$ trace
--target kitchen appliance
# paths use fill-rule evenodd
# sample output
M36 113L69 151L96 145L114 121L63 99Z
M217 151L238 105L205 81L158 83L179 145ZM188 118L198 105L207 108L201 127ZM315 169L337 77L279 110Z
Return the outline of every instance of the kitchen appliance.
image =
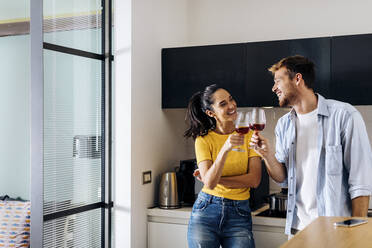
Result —
M250 207L252 211L254 211L258 209L267 203L267 197L269 193L269 176L266 170L266 167L264 162L262 159L262 164L261 181L260 185L256 188L251 188L250 191L250 200L249 198L250 203Z
M194 159L191 159L187 160L182 160L180 161L180 165L176 170L178 194L179 203L183 206L192 206L195 200L195 178L193 175L194 170L197 168L196 160Z
M286 188L282 188L281 192L269 195L268 198L270 206L269 210L276 212L286 212L287 210L287 199L288 189Z
M159 206L160 208L169 209L173 209L180 208L180 206L178 198L177 181L176 174L175 172L167 172L162 175L159 187Z
M261 212L256 215L257 216L269 217L276 218L286 218L286 212L282 212L274 211L270 209L268 209L266 210Z

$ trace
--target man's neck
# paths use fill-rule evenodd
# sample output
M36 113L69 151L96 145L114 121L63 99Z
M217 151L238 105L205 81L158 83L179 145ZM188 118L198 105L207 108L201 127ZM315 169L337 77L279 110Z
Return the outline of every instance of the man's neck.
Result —
M301 114L305 114L311 112L317 108L318 102L318 98L316 94L311 90L307 90L300 95L299 94L298 100L292 107L295 109L296 113Z

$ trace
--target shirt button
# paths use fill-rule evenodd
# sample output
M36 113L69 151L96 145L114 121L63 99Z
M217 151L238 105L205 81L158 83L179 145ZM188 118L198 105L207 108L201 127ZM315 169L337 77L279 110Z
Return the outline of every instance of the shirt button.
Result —
M293 211L289 210L287 211L290 213Z
M290 177L291 180L293 180L293 177Z
M293 196L293 194L289 194L289 196Z

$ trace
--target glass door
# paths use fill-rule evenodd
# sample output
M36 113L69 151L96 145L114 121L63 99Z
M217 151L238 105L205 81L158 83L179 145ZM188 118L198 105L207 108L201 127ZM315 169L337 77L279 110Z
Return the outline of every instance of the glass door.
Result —
M110 235L105 227L110 226L111 198L106 186L110 184L110 154L109 141L110 116L106 115L108 111L109 92L107 88L111 80L107 75L107 63L111 63L111 54L106 45L107 34L104 22L111 16L106 14L107 2L103 0L50 0L41 2L43 8L42 15L42 42L43 66L42 105L43 111L41 124L43 133L42 166L42 215L43 221L41 234L43 247L110 247Z

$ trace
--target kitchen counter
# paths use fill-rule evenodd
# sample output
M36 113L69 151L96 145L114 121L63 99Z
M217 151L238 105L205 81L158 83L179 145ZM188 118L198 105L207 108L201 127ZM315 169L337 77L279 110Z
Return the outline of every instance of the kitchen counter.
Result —
M156 207L154 208L150 208L147 210L148 220L149 221L166 223L181 224L187 224L191 214L192 207L185 207L177 209L161 209ZM262 212L268 209L269 205L268 204L257 210L252 212L252 221L253 225L267 225L275 227L285 227L285 218L279 218L260 216L256 216L257 214Z
M297 247L306 248L314 247L321 248L331 247L344 248L348 248L361 247L365 248L372 247L372 218L368 218L368 223L353 227L335 227L334 222L342 221L349 218L347 217L319 217L308 226L297 234L290 240L281 246L281 248L293 248Z
M184 207L176 209L162 209L158 207L153 207L155 208L151 208L147 209L148 222L149 221L154 222L167 223L178 224L182 224L187 225L191 214L192 207Z

